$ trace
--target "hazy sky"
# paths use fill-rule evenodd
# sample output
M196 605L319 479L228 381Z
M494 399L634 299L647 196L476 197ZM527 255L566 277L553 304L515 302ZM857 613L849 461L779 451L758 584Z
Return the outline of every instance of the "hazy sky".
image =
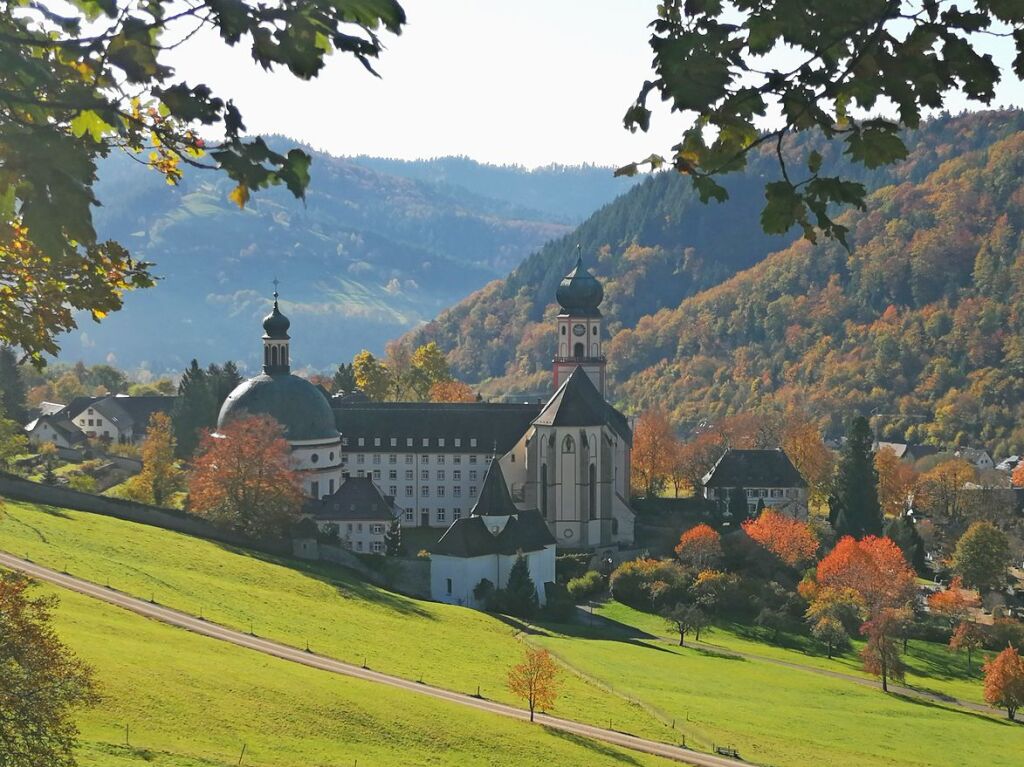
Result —
M286 73L267 74L251 61L245 48L228 49L211 35L197 37L177 51L172 63L191 82L208 82L219 95L231 94L241 108L250 132L283 133L335 154L365 154L409 158L462 154L484 161L533 166L552 162L620 165L657 151L666 154L686 123L681 115L657 114L650 133L633 135L622 128L621 118L650 72L649 23L655 16L655 0L403 0L409 23L401 37L389 37L378 68L383 79L374 78L357 63L335 55L318 79L304 84ZM1024 105L1024 89L1017 80L1002 87L996 103ZM985 42L1004 66L1012 59L1008 41ZM959 99L952 104L954 111L967 105Z

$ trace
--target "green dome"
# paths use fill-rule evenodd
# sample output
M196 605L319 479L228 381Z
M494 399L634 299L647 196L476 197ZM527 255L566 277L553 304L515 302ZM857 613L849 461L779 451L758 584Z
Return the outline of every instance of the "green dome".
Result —
M291 374L268 375L264 373L244 382L234 389L224 402L218 418L218 429L222 427L233 418L249 415L270 415L284 427L285 437L288 441L339 439L339 433L335 425L334 414L327 399L321 390L306 380Z

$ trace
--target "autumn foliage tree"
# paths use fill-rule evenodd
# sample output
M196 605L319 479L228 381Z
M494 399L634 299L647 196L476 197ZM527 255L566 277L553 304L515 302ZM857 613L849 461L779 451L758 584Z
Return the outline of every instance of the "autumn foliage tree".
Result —
M438 381L430 386L428 397L429 401L434 402L459 403L468 403L477 401L476 395L470 386L460 381L454 380Z
M266 415L238 417L222 427L218 435L208 434L203 437L189 482L190 509L222 526L253 536L274 536L283 534L290 523L297 519L303 498L300 477L291 464L290 448L283 436L282 427L272 418Z
M964 583L982 590L995 588L1005 579L1007 570L1011 560L1011 554L1007 535L987 521L975 521L967 530L957 543L953 558L953 567L963 577Z
M51 613L56 603L56 597L37 597L30 595L31 581L18 574L3 571L0 575L0 763L5 767L69 767L75 764L74 751L78 733L74 718L79 709L97 702L98 694L92 671L61 642L51 626Z
M813 559L817 551L819 543L813 531L808 524L766 508L757 518L743 522L742 527L748 536L776 556L787 565L794 568Z
M973 652L983 646L985 638L982 628L976 623L968 619L959 623L954 630L949 643L949 648L955 652L966 651L967 657L967 671L971 672Z
M634 431L631 455L631 481L634 492L644 496L657 495L664 486L678 442L675 432L665 412L659 409L652 409L642 413L637 420Z
M901 658L896 638L907 618L906 611L902 609L884 608L869 619L861 629L867 640L861 654L865 671L881 678L883 692L888 692L888 679L903 680L905 672L905 666Z
M701 524L683 533L674 551L682 563L701 571L711 568L721 560L722 554L721 539L719 533L706 524Z
M163 413L155 413L151 416L146 435L141 447L142 471L127 482L125 495L135 500L160 506L165 504L173 493L181 488L184 480L183 474L176 462L175 455L177 448L171 417Z
M955 576L947 589L932 593L927 599L929 610L933 613L947 620L951 628L968 619L972 611L980 607L980 600L973 592L964 588L961 576Z
M878 498L884 515L899 516L907 509L909 499L917 483L917 473L910 464L900 459L891 447L883 446L875 454L874 463L878 479Z
M991 705L1006 709L1008 717L1011 721L1015 720L1016 711L1024 704L1024 664L1016 648L1009 646L984 664L984 699Z
M858 594L868 615L873 617L885 609L901 609L913 597L915 586L915 576L899 547L888 538L869 536L859 541L849 536L841 539L833 550L818 564L815 579L819 588L849 588Z
M534 716L537 709L544 711L552 709L555 704L560 684L559 669L553 658L547 650L525 646L524 651L524 658L522 662L513 666L509 669L507 682L510 692L527 703L530 713L530 721L534 722Z
M786 413L781 431L781 447L808 485L810 502L812 506L823 504L827 499L835 466L835 461L832 453L824 443L820 429L806 414L791 408Z

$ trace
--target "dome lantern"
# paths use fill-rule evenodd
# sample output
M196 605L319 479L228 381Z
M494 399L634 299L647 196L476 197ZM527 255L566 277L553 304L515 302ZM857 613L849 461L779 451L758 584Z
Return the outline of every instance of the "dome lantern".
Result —
M578 244L576 265L561 281L556 291L556 299L565 313L576 316L601 316L598 308L604 297L602 284L583 266Z
M277 280L275 280L274 302L272 312L263 319L264 336L263 334L264 357L263 371L269 375L288 374L290 370L289 359L289 337L290 320L280 311L278 303Z

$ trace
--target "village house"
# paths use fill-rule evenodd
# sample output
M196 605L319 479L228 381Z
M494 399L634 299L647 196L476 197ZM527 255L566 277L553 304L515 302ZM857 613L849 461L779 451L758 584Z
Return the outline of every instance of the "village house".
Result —
M785 453L780 449L728 449L702 479L703 495L707 500L718 503L727 518L729 502L735 493L741 493L746 499L748 514L753 516L760 505L786 514L797 519L806 519L808 515L808 485Z
M392 497L384 495L369 476L345 478L334 494L307 501L303 509L304 513L315 522L320 532L324 534L336 532L340 542L344 547L357 553L366 553L382 555L386 553L386 536L388 529L401 512Z

